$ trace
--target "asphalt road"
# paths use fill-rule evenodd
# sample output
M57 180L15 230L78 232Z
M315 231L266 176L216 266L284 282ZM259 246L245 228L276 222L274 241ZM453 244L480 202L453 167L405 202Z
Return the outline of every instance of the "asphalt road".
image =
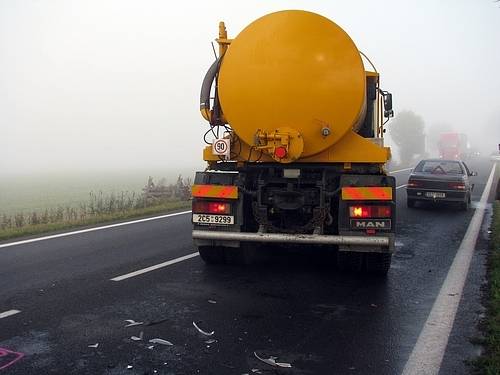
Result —
M400 374L415 344L456 253L474 211L462 212L450 207L428 207L407 210L405 188L398 190L398 218L397 249L387 279L339 273L324 255L308 250L287 252L271 248L268 256L258 264L248 267L224 266L206 266L197 256L159 269L120 281L111 281L112 278L193 253L190 218L187 214L64 237L0 248L0 313L15 310L20 312L0 319L0 373L13 374L383 374ZM467 282L441 369L442 374L459 374L468 372L463 360L473 357L479 350L469 342L477 333L477 323L483 311L480 301L480 287L484 283L487 223L484 223L482 233L476 247ZM470 164L477 172L473 201L479 200L491 168L489 160ZM275 356L278 362L290 363L292 368L276 369L258 360L253 352L264 358ZM405 185L409 171L396 172L397 186ZM150 343L153 338L168 340L173 346ZM139 326L126 327L126 319L145 322ZM194 322L203 330L215 333L209 337L197 331ZM133 341L132 336L142 336L142 340Z

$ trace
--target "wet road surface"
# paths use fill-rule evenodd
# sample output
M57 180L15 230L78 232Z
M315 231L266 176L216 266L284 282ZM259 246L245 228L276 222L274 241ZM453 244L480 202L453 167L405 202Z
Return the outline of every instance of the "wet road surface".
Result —
M402 187L398 190L397 249L387 278L340 273L335 268L328 256L317 251L270 249L263 261L248 267L226 266L207 266L197 257L121 281L110 281L115 277L193 253L189 214L0 249L0 312L16 310L21 312L0 319L0 366L6 374L279 374L400 374L414 346L464 235L474 210L463 212L451 207L406 208L406 190ZM442 374L467 372L463 361L478 352L468 339L477 334L476 325L482 311L479 291L484 280L487 222L477 244L466 286L441 370ZM479 200L492 164L484 161L470 166L479 172L472 200ZM263 358L276 357L278 362L290 363L292 368L275 368L258 360L254 353ZM409 171L395 173L398 187L406 184ZM127 319L144 322L142 326L125 327ZM148 341L155 338L167 340L174 345L155 344ZM193 322L208 333L214 330L214 335L204 335L193 326Z

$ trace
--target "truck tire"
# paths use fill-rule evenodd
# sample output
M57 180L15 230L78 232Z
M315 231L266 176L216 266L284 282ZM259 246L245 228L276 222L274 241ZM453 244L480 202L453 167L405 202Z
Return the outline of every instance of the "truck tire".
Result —
M409 208L413 208L415 207L415 203L416 203L414 199L412 199L408 198L407 201L407 207Z
M352 271L357 272L361 271L363 263L363 254L358 252L350 252L338 251L337 256L337 266L339 270L344 271Z
M221 264L225 263L225 259L224 248L220 246L198 246L198 251L202 260L208 264Z
M241 266L253 264L255 257L255 251L256 249L254 244L248 243L242 243L239 248L225 248L225 260L227 264L232 265L237 265Z
M378 275L385 276L388 272L390 268L392 258L392 254L386 253L366 253L366 268L367 272Z

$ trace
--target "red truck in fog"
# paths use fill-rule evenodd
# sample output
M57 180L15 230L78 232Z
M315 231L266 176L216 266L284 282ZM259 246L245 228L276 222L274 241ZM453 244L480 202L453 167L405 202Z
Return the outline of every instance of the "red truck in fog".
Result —
M464 160L468 158L468 143L466 134L456 133L441 133L438 142L439 157L443 159L454 160Z

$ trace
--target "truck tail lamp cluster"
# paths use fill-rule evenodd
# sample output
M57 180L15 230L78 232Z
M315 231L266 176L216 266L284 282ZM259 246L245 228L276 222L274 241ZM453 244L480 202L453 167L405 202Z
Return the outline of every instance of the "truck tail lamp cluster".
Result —
M194 213L212 214L223 215L228 215L231 211L231 207L230 203L221 201L209 201L197 200L193 202L192 210Z
M349 206L349 214L351 218L390 218L392 211L390 206L361 205L354 206Z

